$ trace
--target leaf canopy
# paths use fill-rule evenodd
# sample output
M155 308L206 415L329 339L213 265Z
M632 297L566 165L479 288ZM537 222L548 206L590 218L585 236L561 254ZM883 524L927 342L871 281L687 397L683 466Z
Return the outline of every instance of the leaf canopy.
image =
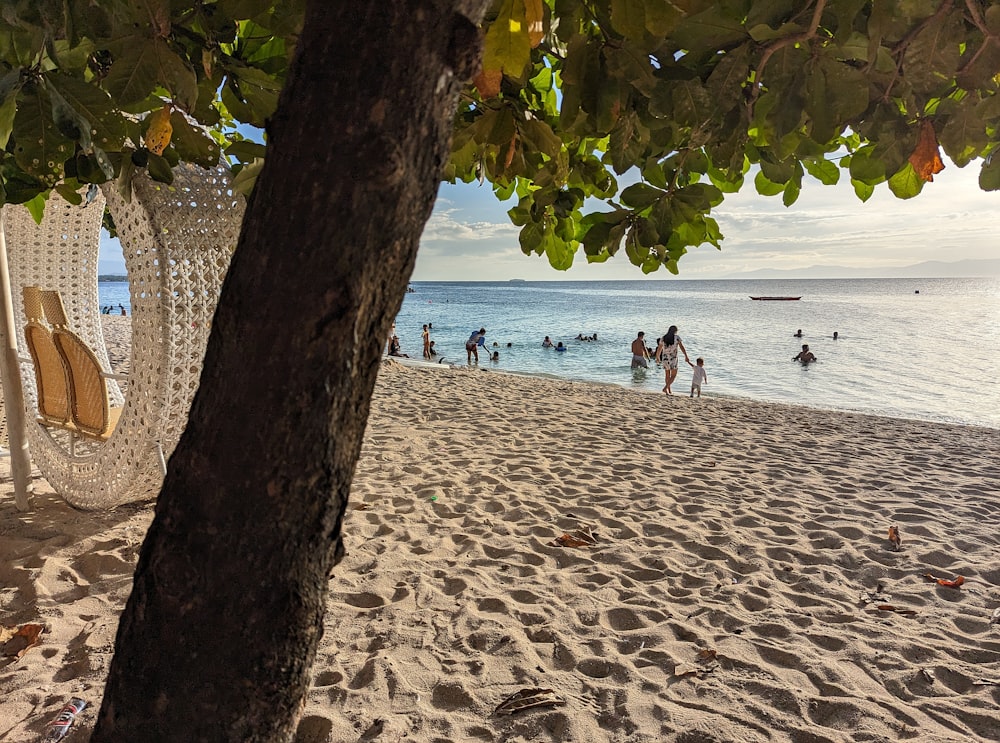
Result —
M680 257L700 244L720 245L722 237L710 214L726 194L740 189L749 169L757 193L779 196L787 207L797 200L806 176L828 185L838 183L844 170L860 200L867 200L881 183L899 198L912 198L942 166L941 149L959 168L980 159L980 186L1000 190L1000 4L932 0L880 3L857 0L729 0L720 3L697 0L546 0L541 43L514 54L507 30L523 24L519 2L504 0L484 22L485 60L500 76L490 88L468 87L456 116L456 149L446 179L470 181L480 173L502 198L513 191L519 195L516 219L525 252L547 254L560 269L581 245L587 261L604 261L624 247L629 260L646 273L662 266L675 273ZM553 191L577 190L578 230L555 251L540 248L565 214L556 213ZM475 123L502 111L515 156ZM521 134L542 121L561 145ZM711 182L711 197L694 189ZM506 163L532 163L527 170ZM557 96L539 81L556 86Z
M723 238L710 212L749 179L756 190L794 204L807 177L832 185L845 175L863 201L882 183L901 199L915 196L940 168L942 150L959 168L979 160L981 188L1000 191L1000 5L979 0L897 0L888 3L859 0L497 0L482 25L482 70L466 88L456 114L452 157L442 175L448 181L489 181L499 199L518 199L510 212L526 254L543 255L557 268L568 269L581 245L586 260L600 263L624 249L629 260L645 272L676 269L682 256L702 243L719 247ZM50 188L70 196L83 185L117 178L125 194L137 168L169 183L172 165L182 160L209 167L223 155L233 165L240 189L251 190L267 149L238 130L238 124L261 128L275 109L304 13L305 0L76 0L33 2L6 3L0 24L0 197L40 211Z

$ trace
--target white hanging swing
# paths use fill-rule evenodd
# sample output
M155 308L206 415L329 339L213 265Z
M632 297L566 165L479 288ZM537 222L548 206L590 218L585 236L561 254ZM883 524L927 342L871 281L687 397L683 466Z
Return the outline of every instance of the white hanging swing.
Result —
M5 205L3 219L8 255L11 290L30 457L51 486L74 507L96 510L155 496L162 483L165 459L171 455L187 422L188 411L198 385L211 322L242 223L246 200L233 190L229 170L223 166L206 170L190 164L174 168L174 181L169 187L137 174L132 199L126 203L114 183L106 184L98 198L85 207L71 205L53 192L39 226L23 206ZM106 378L108 404L122 408L114 429L102 437L80 437L71 424L62 427L40 422L35 366L26 349L24 330L27 320L22 294L24 286L59 291L67 318L67 327L92 350L98 364L106 373L111 371L103 335L98 294L98 249L105 197L122 245L129 281L132 312L132 342L129 374L125 394L113 378ZM0 402L4 406L23 404L9 399Z

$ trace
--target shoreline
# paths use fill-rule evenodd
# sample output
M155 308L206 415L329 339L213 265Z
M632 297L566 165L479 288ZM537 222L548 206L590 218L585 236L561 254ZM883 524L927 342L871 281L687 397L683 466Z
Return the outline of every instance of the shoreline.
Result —
M528 379L584 385L620 390L645 396L654 399L668 398L664 393L642 388L627 386L621 383L572 378L547 374L507 370L500 368L488 367L482 364L478 366L449 362L429 362L420 358L403 358L382 355L382 364L388 361L419 369L463 371L473 372L478 371ZM860 409L822 407L815 405L717 393L703 388L701 400L716 400L800 409L827 413L862 416L892 421L904 421L940 426L981 429L1000 433L1000 426L993 426L977 423L892 415ZM672 398L689 398L689 394L674 394Z
M1000 605L998 462L1000 435L991 428L903 420L745 400L651 400L618 386L427 368L383 362L344 521L345 557L331 578L324 629L299 730L300 740L592 741L596 743L841 743L845 741L918 740L924 743L995 740L1000 726L1000 682L1000 656L1000 626L990 619ZM15 743L33 742L70 695L89 701L74 727L81 738L92 728L141 540L152 517L152 503L130 504L110 512L79 512L66 505L36 475L35 511L17 514L8 477L0 482L0 624L45 623L42 645L0 668L0 738ZM552 689L565 704L496 716L500 701L528 687ZM552 542L580 530L594 534L592 546L564 547ZM928 575L966 578L962 588L940 587ZM903 535L899 552L886 539L893 523Z

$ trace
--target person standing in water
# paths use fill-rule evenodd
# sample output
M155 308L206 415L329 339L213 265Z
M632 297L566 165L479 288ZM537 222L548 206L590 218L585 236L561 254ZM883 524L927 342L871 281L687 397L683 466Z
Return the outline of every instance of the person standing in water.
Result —
M631 348L632 353L631 368L634 369L640 368L647 369L648 365L646 357L647 355L644 338L644 332L639 331L636 339L632 341Z
M479 359L478 352L478 347L485 344L485 336L486 332L485 328L481 328L477 331L473 331L465 345L467 352L467 359L468 363L472 362L473 356L478 364Z
M672 324L663 338L657 352L658 354L657 362L663 365L665 372L665 386L662 391L668 395L672 395L671 387L678 373L678 351L683 353L685 360L689 365L693 365L681 340L677 333L678 327Z

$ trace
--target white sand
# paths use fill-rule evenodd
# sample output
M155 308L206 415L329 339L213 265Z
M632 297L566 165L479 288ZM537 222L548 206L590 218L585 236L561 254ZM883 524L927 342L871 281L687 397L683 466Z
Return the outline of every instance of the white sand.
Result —
M1000 625L989 622L1000 601L1000 432L713 398L660 397L617 388L522 378L481 371L411 368L388 362L381 373L345 528L347 556L332 578L326 629L297 742L336 741L592 741L697 743L711 741L1000 741L1000 685L976 685L976 680L1000 681ZM72 741L92 726L138 546L152 513L148 503L97 514L74 511L53 495L36 495L32 514L16 513L8 477L0 492L0 625L42 621L51 629L20 661L0 661L0 741L33 741L70 695L90 701ZM500 701L525 687L551 688L566 705L492 716ZM579 549L551 546L552 539L589 525L599 544ZM967 578L959 589L938 586L923 575ZM894 522L902 533L902 551L893 552L885 534ZM878 603L917 611L911 616L876 609Z

